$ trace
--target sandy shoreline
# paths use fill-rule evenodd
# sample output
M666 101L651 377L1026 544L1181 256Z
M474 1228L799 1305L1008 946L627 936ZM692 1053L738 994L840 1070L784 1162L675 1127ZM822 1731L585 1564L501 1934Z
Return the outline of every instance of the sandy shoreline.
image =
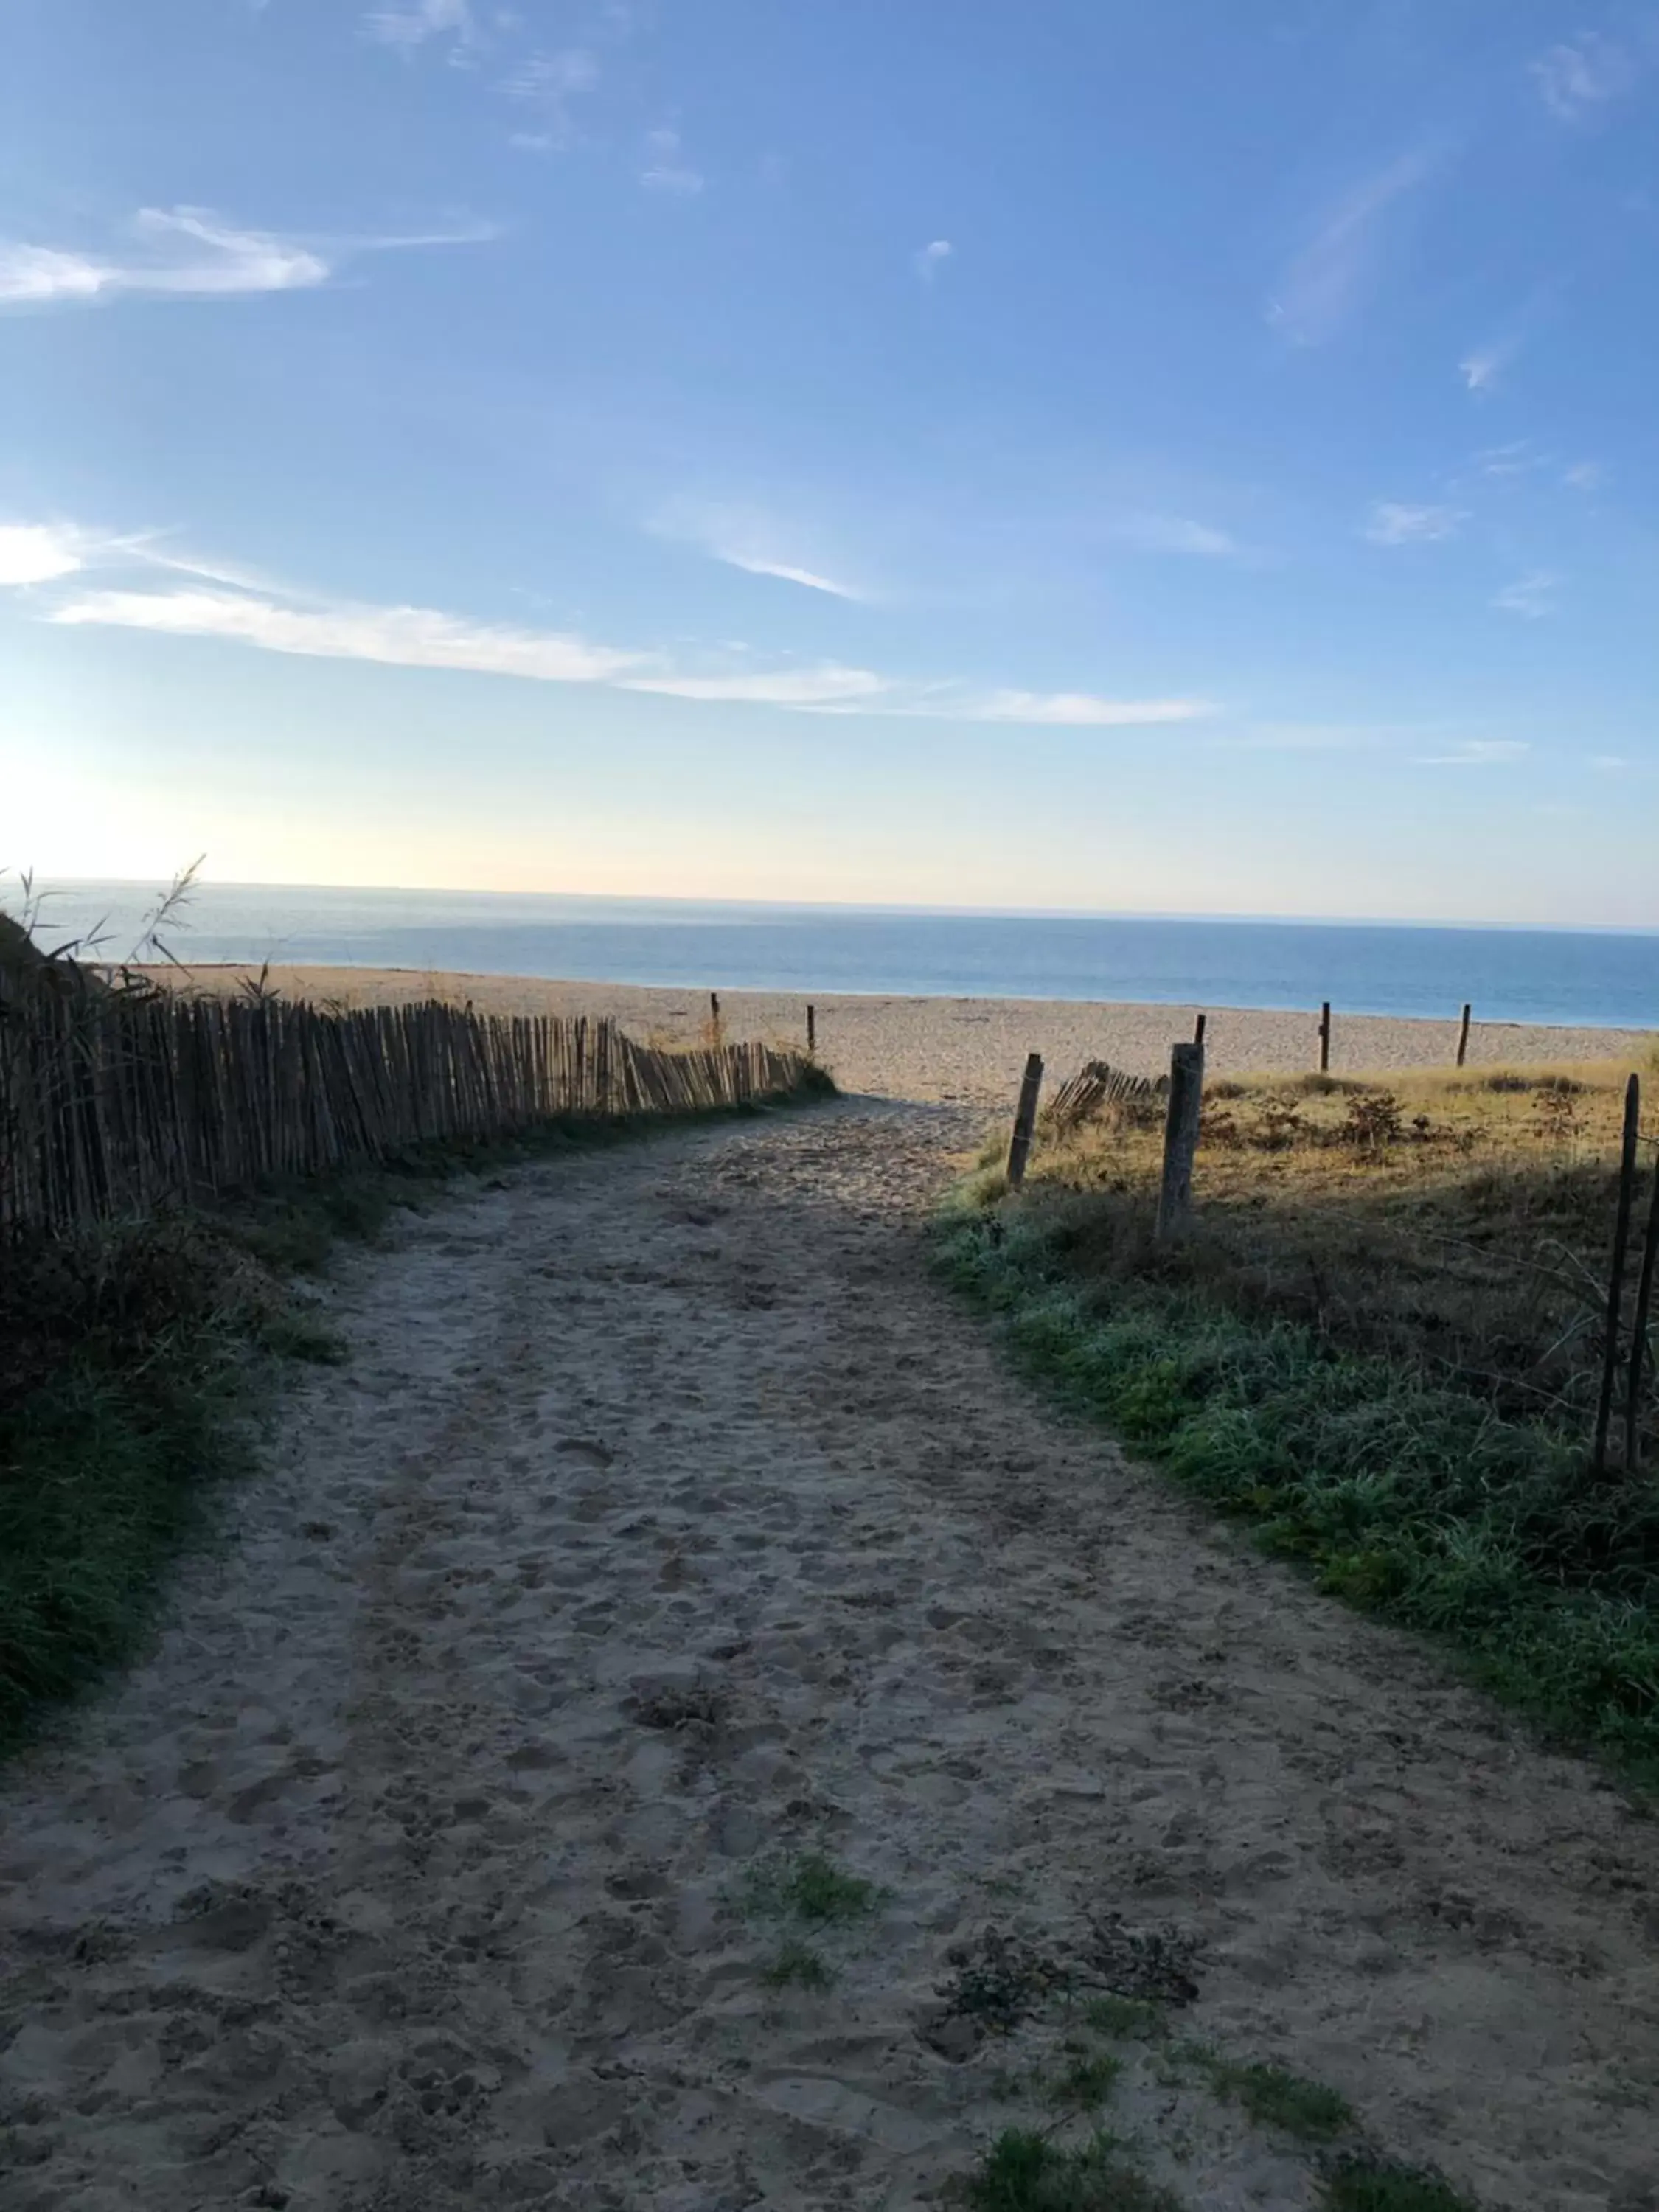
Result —
M931 998L824 994L817 997L818 1054L845 1091L914 1100L994 1105L1014 1095L1026 1053L1041 1052L1055 1079L1094 1057L1146 1074L1166 1067L1170 1042L1191 1036L1198 1006L1012 999ZM708 996L703 990L402 969L293 966L271 968L270 983L288 995L356 1006L437 996L489 1012L613 1015L636 1035L684 1039L701 1033L709 1018ZM1469 1065L1491 1066L1611 1060L1644 1068L1656 1042L1653 1032L1482 1023L1477 1018L1470 1035ZM1316 1013L1206 1008L1208 1064L1212 1074L1304 1069L1317 1065ZM1453 1064L1457 1026L1455 1007L1445 1021L1334 1013L1332 1065L1335 1072L1390 1072ZM732 991L720 993L726 1035L798 1043L805 1041L806 994ZM252 969L200 966L173 972L173 979L206 988L234 988Z

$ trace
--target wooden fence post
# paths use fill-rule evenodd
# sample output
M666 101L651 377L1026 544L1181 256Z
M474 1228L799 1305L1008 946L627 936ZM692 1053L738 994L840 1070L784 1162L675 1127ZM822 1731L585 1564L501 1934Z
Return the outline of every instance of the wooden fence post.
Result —
M1626 1419L1626 1469L1630 1474L1638 1471L1640 1455L1640 1396L1646 1340L1656 1267L1659 1264L1659 1160L1656 1159L1632 1325L1632 1339L1628 1373Z
M1023 1183L1032 1139L1043 1066L1041 1055L1034 1052L1028 1055L1018 1096L1007 1162L1006 1175L1010 1188L1018 1188Z
M809 1003L805 1010L807 1050L809 1058L816 1055L816 1010L814 1006Z
M1164 1242L1180 1234L1190 1212L1192 1174L1200 1121L1205 1048L1199 1042L1172 1045L1161 1185L1155 1232L1157 1241Z
M1617 1207L1606 1313L1604 1357L1592 1455L1592 1474L1597 1476L1604 1474L1618 1355L1623 1290L1636 1163L1640 1092L1639 1078L1632 1073L1626 1085Z
M1196 1016L1193 1042L1200 1047L1203 1046L1206 1039L1206 1012L1200 1012Z
M1465 1066L1470 1029L1472 1008L1470 1004L1466 1002L1462 1008L1460 1028L1456 1053L1456 1066L1461 1069Z
M1328 1073L1330 1056L1331 1037L1331 1002L1322 1002L1319 1028L1320 1054L1320 1073Z

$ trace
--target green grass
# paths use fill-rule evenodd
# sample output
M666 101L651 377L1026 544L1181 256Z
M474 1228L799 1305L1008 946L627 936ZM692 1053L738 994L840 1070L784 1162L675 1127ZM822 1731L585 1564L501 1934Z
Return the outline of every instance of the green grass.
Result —
M877 1884L843 1870L822 1853L805 1852L752 1869L745 1882L745 1901L750 1911L766 1917L795 1918L811 1926L824 1927L851 1923L872 1916L883 1901L884 1893Z
M833 1972L823 1957L808 1945L792 1941L785 1944L763 1973L762 1979L767 1987L778 1990L792 1987L816 1992L826 1990L833 1984Z
M1121 2143L1104 2130L1080 2148L1060 2148L1047 2135L1029 2130L1009 2129L995 2140L979 2166L952 2193L973 2212L1181 2212L1176 2198L1120 2159Z
M940 1223L937 1254L944 1273L999 1319L1017 1361L1148 1455L1218 1510L1254 1522L1264 1549L1302 1563L1329 1593L1445 1641L1476 1680L1564 1741L1596 1747L1635 1779L1659 1785L1659 1485L1588 1483L1581 1444L1547 1426L1508 1419L1476 1396L1380 1357L1339 1351L1312 1328L1219 1308L1189 1282L1080 1274L1075 1262L1076 1213L1060 1206L961 1210Z
M1326 2212L1480 2212L1474 2200L1453 2189L1444 2179L1427 2170L1408 2167L1363 2153L1336 2161L1321 2178L1322 2202Z
M246 1454L236 1416L246 1405L258 1338L282 1318L276 1297L235 1249L198 1224L174 1220L152 1227L125 1224L96 1236L11 1254L0 1310L5 1358L0 1375L0 1753L27 1741L49 1711L131 1652L144 1634L168 1560L201 1526L211 1479L240 1468Z
M1164 2022L1158 2007L1146 2000L1109 1995L1090 1998L1083 2008L1083 2022L1094 2033L1115 2040L1153 2040L1164 2033Z
M1122 2071L1122 2061L1116 2055L1072 2049L1065 2069L1048 2086L1048 2100L1059 2106L1083 2111L1094 2111L1109 2100Z
M1267 2063L1232 2063L1207 2051L1189 2050L1186 2054L1201 2067L1215 2094L1224 2102L1237 2103L1255 2124L1276 2128L1307 2143L1328 2144L1353 2131L1358 2124L1348 2101L1336 2091Z

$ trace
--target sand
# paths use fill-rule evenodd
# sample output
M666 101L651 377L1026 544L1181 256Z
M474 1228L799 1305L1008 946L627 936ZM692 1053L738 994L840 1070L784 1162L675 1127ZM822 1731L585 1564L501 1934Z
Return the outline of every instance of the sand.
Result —
M1198 1007L1025 1000L842 995L817 998L818 1053L845 1090L918 1101L998 1105L1015 1096L1026 1054L1039 1051L1057 1079L1096 1057L1145 1074L1167 1070L1170 1042L1192 1035ZM405 970L293 967L270 969L270 981L289 995L354 1006L437 995L490 1012L612 1014L636 1035L685 1038L699 1033L709 1018L707 992ZM1212 1076L1317 1066L1317 1015L1221 1009L1206 1011L1206 1065ZM1645 1068L1659 1040L1656 1033L1476 1023L1471 1030L1469 1064L1486 1066L1613 1060ZM1379 1072L1452 1065L1458 1036L1455 1006L1447 1022L1335 1014L1331 1066L1338 1072ZM805 1038L805 995L721 990L722 1018L728 1035L799 1043ZM211 988L234 988L252 970L218 968L184 969L173 980Z
M940 2011L955 1946L1018 1937L1097 1986L1125 1978L1110 1917L1191 1959L1176 2033L1332 2083L1382 2147L1440 2165L1497 2212L1653 2212L1659 2067L1659 1832L1589 1766L1541 1751L1409 1642L1327 1601L1029 1391L923 1264L918 1223L979 1116L961 1109L854 1101L514 1172L401 1219L385 1249L348 1255L323 1294L353 1357L296 1383L221 1548L185 1568L154 1654L0 1787L0 2154L9 2212L180 2212L250 2204L305 2212L447 2212L497 2204L582 2212L901 2212L924 2205L1007 2124L1053 2125L1062 2008L983 2039ZM1107 2116L1192 2212L1312 2212L1311 2156L1131 2048ZM836 1978L824 1991L768 1987L788 1929L756 1905L755 1871L810 1849L881 1886L869 1917L812 1936Z

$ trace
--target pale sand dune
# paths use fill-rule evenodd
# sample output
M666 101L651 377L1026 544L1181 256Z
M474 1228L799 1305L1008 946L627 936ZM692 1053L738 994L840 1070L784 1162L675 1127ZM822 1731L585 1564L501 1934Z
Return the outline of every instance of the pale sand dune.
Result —
M1540 1750L1403 1638L1352 1616L1217 1526L1029 1389L922 1263L915 1225L978 1116L939 1107L849 1103L524 1170L400 1222L386 1250L347 1257L328 1294L352 1361L309 1376L284 1404L269 1474L238 1493L232 1542L184 1575L159 1648L65 1736L7 1774L0 1803L0 2161L7 2212L928 2212L1001 2127L1054 2126L1067 2013L1051 2000L1006 2038L939 2018L954 1945L1012 1930L1099 1985L1123 1986L1091 1924L1174 1930L1197 1948L1171 2025L1239 2061L1272 2059L1332 2084L1394 2153L1436 2160L1490 2212L1650 2212L1659 2064L1659 1832L1589 1767ZM1311 2212L1322 2201L1311 2154L1133 2047L1103 2113L1188 2212ZM772 1852L825 1850L884 1892L869 1920L807 1935L836 1975L827 1990L767 1986L787 1929L744 1907L745 1884Z
M818 1054L844 1091L921 1101L995 1105L1014 1096L1026 1053L1041 1052L1055 1078L1096 1057L1145 1074L1166 1069L1170 1042L1191 1036L1197 1007L1050 1000L828 995L817 998ZM272 969L270 981L287 994L358 1006L437 995L488 1012L611 1014L635 1034L691 1037L708 1021L706 991L389 969L291 967ZM1656 1042L1654 1033L1477 1022L1471 1034L1469 1064L1484 1066L1606 1060L1645 1067ZM1211 1074L1304 1069L1317 1066L1316 1015L1224 1009L1207 1012L1207 1064ZM1451 986L1445 1022L1334 1014L1333 1067L1337 1073L1451 1066L1455 1053L1457 1007ZM805 1039L806 995L722 990L721 1013L729 1036L799 1042ZM185 969L182 979L205 988L234 988L246 969Z

